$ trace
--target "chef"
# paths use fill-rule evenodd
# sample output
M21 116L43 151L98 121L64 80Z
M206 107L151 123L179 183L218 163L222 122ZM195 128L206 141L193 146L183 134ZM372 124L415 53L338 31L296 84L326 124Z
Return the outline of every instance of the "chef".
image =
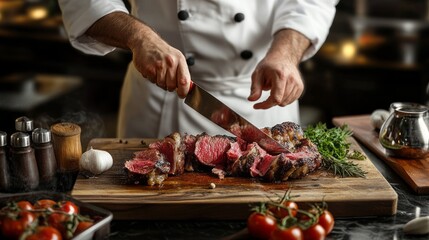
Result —
M183 98L187 95L192 81L208 91L258 127L268 127L286 121L299 122L298 98L303 94L304 86L298 67L299 63L313 56L325 40L334 17L337 0L177 0L129 0L129 7L121 0L59 0L65 27L72 46L88 54L104 55L118 48L129 49L132 53L132 61L129 65L122 88L118 124L118 137L139 137L162 138L173 132L196 134L204 132L211 134L227 134L223 130L206 119L184 103Z

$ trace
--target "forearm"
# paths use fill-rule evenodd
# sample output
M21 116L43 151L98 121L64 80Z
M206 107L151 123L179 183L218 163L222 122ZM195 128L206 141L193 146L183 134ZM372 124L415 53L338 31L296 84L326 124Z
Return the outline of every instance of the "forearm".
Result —
M274 55L281 58L285 58L290 62L294 63L297 66L301 62L303 55L307 49L310 45L310 40L300 33L294 30L290 29L284 29L277 32L274 37L272 44L267 54L268 55Z
M93 38L98 41L108 45L125 49L132 49L136 44L140 44L150 37L156 36L156 33L149 27L142 22L135 18L125 13L121 12L113 12L101 18L94 23L86 32L87 35Z

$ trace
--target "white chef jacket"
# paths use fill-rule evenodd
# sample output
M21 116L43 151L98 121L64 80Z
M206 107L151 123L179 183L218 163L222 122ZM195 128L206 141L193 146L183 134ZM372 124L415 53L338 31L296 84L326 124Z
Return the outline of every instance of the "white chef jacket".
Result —
M252 73L258 63L265 55L272 42L273 36L277 31L287 28L294 29L310 39L311 45L305 52L303 61L314 55L326 38L335 13L335 6L339 0L176 0L130 0L131 14L140 19L150 26L168 43L181 51L187 59L192 80L221 100L258 127L269 127L285 121L299 122L298 100L285 107L276 106L266 110L253 110L253 103L247 100L250 90ZM142 77L131 62L122 86L118 124L118 137L146 137L161 138L173 132L196 134L204 132L211 134L229 134L212 123L189 107L174 93L162 90ZM62 11L64 24L72 45L87 54L104 55L116 49L112 46L108 46L85 35L86 30L96 21L104 15L117 11L129 13L122 0L58 0ZM269 91L265 91L259 101L265 100L269 95ZM236 18L240 12L241 18Z

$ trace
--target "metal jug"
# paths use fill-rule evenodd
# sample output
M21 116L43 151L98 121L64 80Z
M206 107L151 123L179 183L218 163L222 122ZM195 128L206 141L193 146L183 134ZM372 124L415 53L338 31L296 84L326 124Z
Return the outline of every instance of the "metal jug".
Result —
M425 158L429 152L429 108L423 105L418 105L404 104L404 105L393 109L388 119L384 123L380 129L379 140L381 144L386 150L387 154L394 157L407 158Z

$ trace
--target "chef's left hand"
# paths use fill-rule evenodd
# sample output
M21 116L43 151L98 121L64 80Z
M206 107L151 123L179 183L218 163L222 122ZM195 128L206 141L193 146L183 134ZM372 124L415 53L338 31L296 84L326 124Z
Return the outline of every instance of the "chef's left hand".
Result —
M304 84L297 66L293 63L284 59L284 57L278 56L274 53L266 56L257 66L252 75L251 93L247 100L254 101L260 99L262 92L270 90L270 95L266 100L254 104L254 109L267 109L277 105L282 107L287 105L298 99L304 91Z
M291 29L284 29L279 31L274 35L274 39L271 47L264 58L259 62L252 75L251 91L248 101L257 101L261 96L263 91L270 91L270 95L266 100L254 104L254 109L267 109L276 106L286 106L299 98L303 92L304 86L302 78L299 71L298 66L306 49L310 46L310 41L303 34Z

